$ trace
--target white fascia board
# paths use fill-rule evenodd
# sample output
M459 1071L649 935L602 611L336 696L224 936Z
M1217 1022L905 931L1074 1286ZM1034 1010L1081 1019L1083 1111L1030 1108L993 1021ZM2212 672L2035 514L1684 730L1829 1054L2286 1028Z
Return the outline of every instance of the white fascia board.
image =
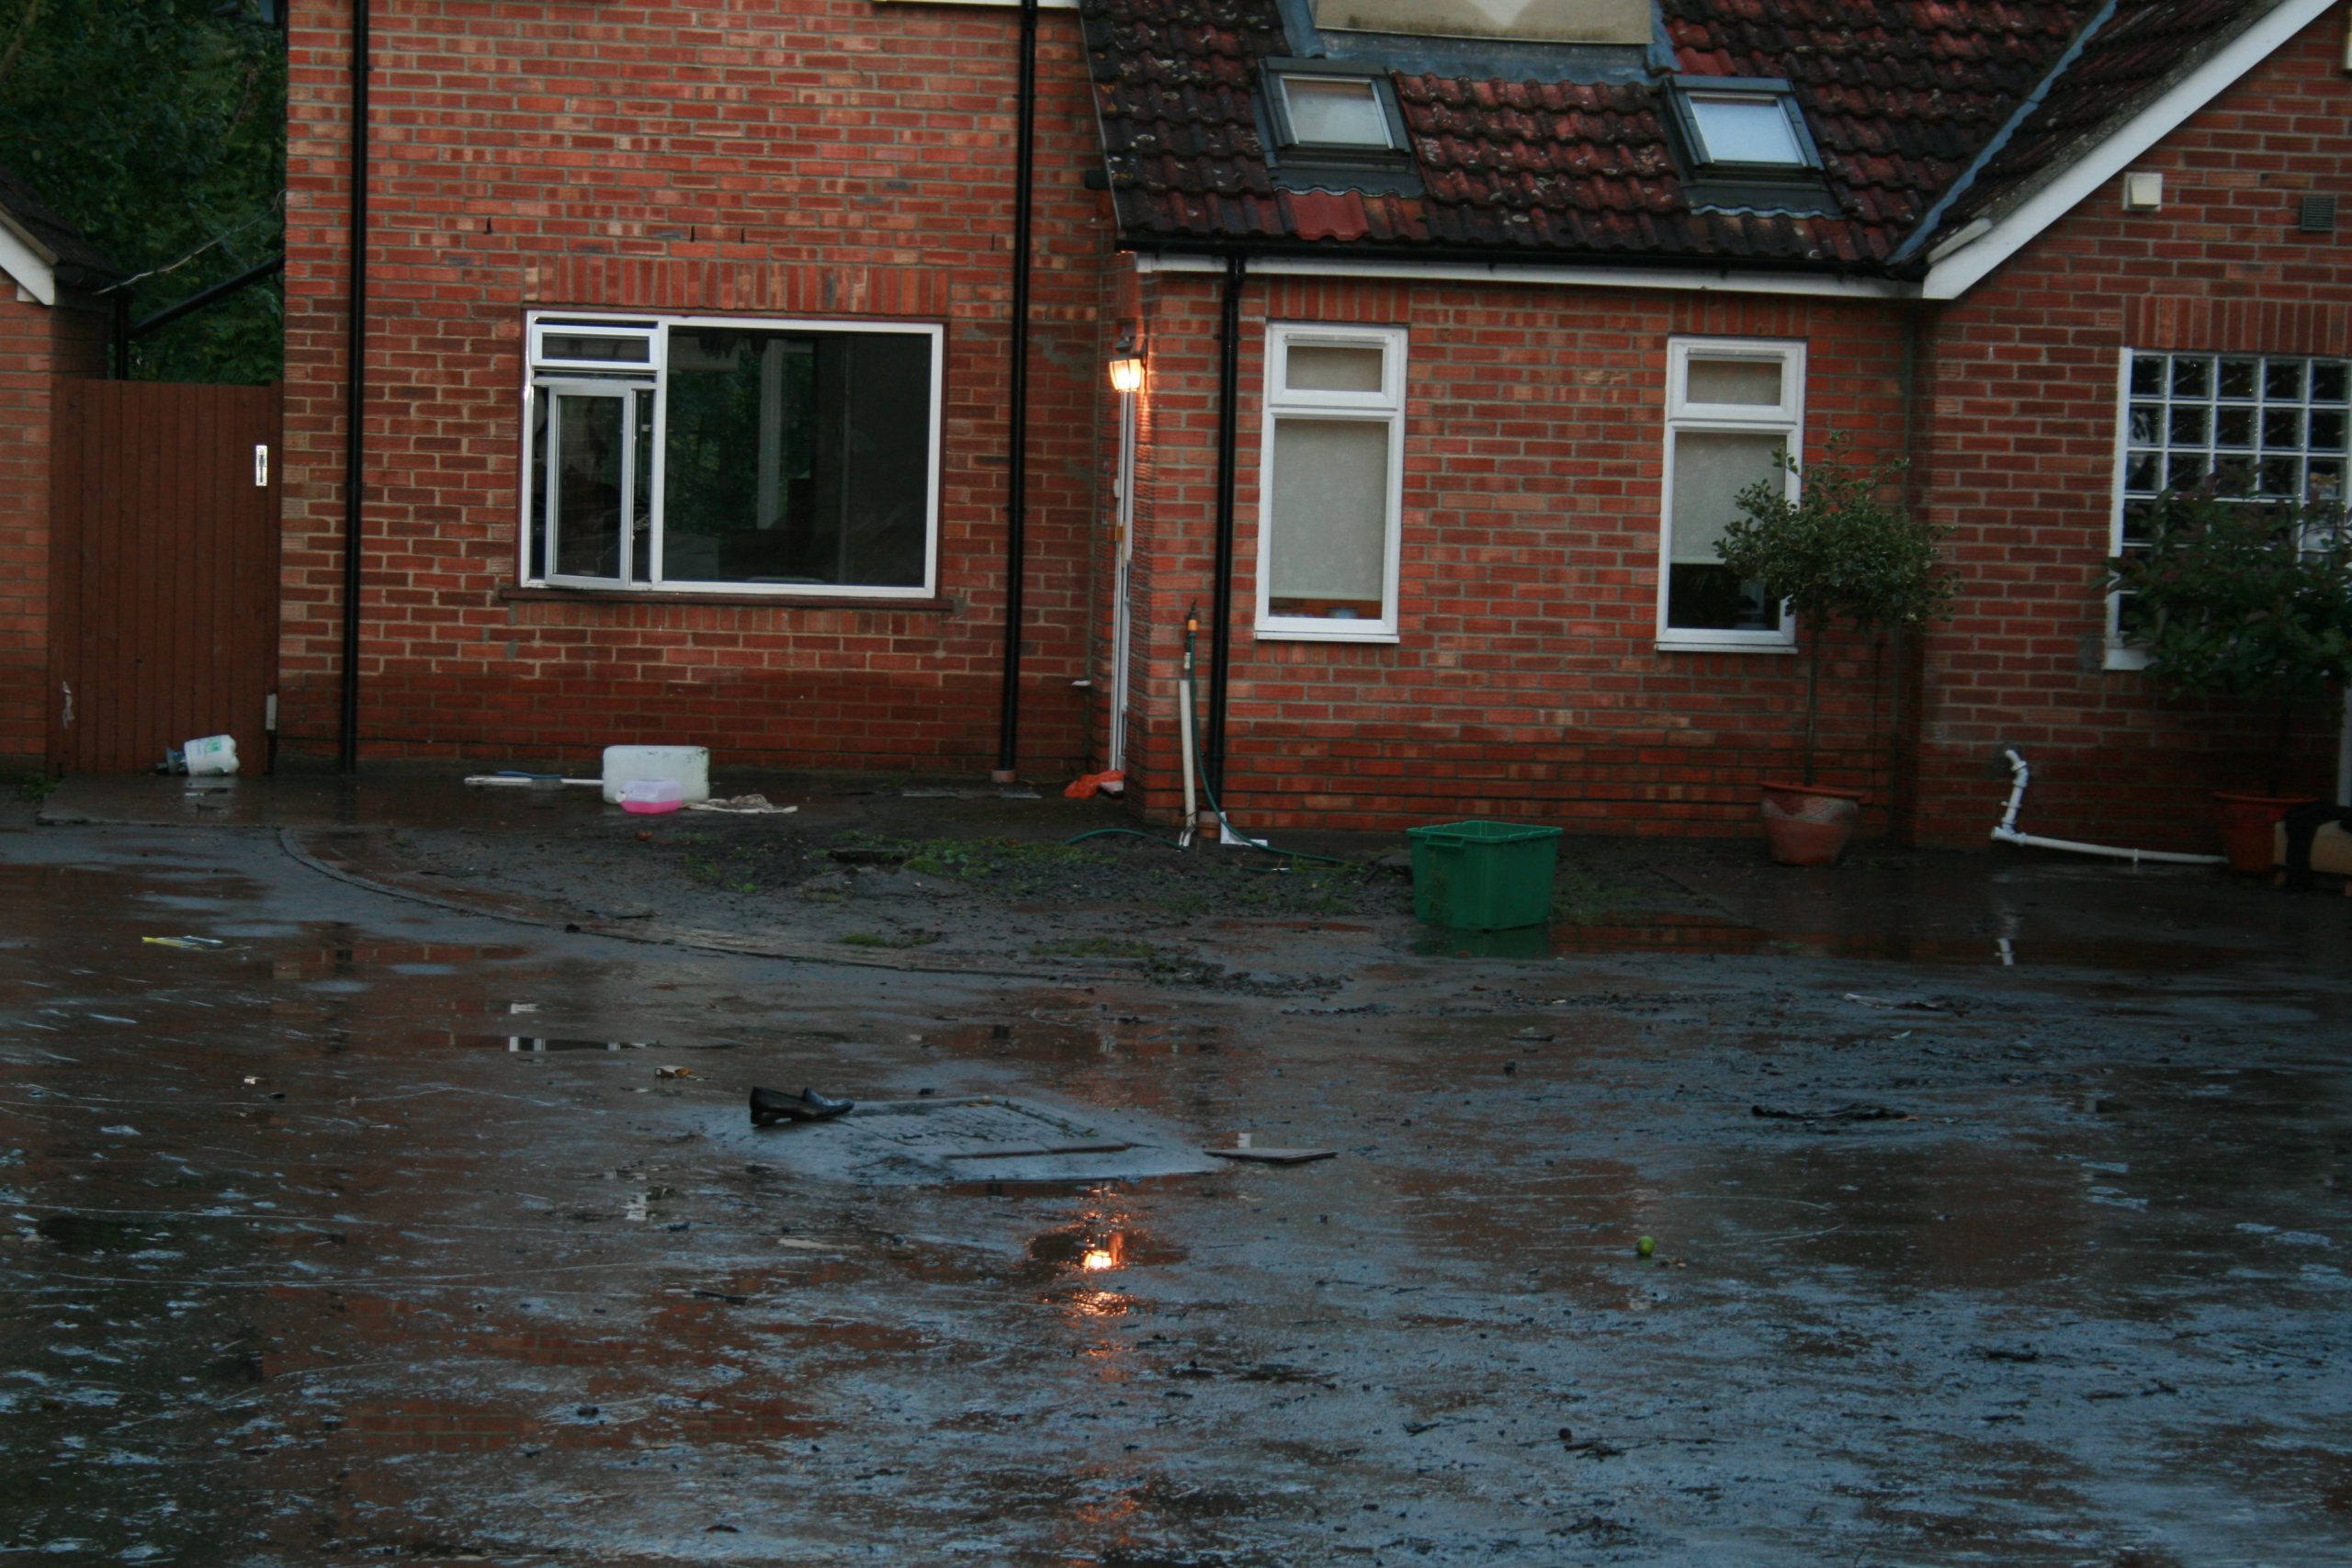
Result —
M1916 299L1917 285L1889 280L1684 268L1645 269L1532 265L1521 264L1429 263L1290 256L1249 257L1247 270L1253 276L1288 276L1408 281L1448 282L1821 297L1865 300ZM1222 256L1136 252L1134 260L1139 273L1222 274L1227 267Z
M0 270L41 305L52 307L56 304L56 284L52 258L19 232L13 225L0 219Z
M1922 299L1954 299L2050 227L2329 9L2334 0L2286 0L2198 67L2117 131L2099 143L1972 243L1935 262L1920 288Z

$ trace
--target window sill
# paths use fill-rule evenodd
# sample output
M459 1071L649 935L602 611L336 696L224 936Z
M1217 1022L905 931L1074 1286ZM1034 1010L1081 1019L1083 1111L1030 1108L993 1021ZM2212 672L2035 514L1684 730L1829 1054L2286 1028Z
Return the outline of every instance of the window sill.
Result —
M2135 671L2147 670L2150 660L2148 653L2143 649L2124 645L2109 644L2105 650L2103 667L2107 671Z
M499 597L503 602L529 602L745 606L803 610L811 609L949 613L958 608L952 596L881 597L617 589L592 589L509 584L501 588Z
M1796 653L1794 641L1783 639L1775 640L1689 637L1660 637L1656 646L1660 653L1743 653L1787 656Z
M1263 641L1279 641L1396 645L1401 643L1401 635L1396 630L1374 628L1340 631L1310 627L1271 626L1261 624L1253 629L1256 639Z

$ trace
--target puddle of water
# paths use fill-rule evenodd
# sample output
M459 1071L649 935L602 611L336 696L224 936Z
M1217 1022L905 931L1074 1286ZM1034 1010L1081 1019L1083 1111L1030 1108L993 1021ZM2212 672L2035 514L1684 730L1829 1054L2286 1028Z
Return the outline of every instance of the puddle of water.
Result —
M502 1047L510 1054L539 1054L571 1052L616 1052L656 1048L662 1043L654 1041L630 1042L554 1037L495 1036L476 1037L452 1036L464 1043Z
M1729 956L1777 954L2004 967L2066 966L2154 972L2215 967L2244 960L2249 953L2213 946L2121 939L2035 939L1934 936L1898 931L1829 932L1780 931L1679 912L1636 913L1608 924L1559 924L1489 932L1424 930L1412 945L1417 955L1537 960L1567 954L1668 953Z

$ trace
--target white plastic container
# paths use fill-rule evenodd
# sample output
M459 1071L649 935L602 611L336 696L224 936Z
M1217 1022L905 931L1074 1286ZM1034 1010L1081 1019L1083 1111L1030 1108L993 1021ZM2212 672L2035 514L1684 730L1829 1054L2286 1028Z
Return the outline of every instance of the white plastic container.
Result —
M632 780L622 785L620 804L626 812L641 815L668 814L681 809L683 790L679 781L666 778Z
M237 773L239 767L234 739L227 733L191 739L186 742L183 750L187 773L191 775Z
M681 803L699 802L709 798L707 748L696 746L614 746L605 748L603 756L603 799L611 804L624 804L623 791L628 784L643 781L673 781L679 787Z

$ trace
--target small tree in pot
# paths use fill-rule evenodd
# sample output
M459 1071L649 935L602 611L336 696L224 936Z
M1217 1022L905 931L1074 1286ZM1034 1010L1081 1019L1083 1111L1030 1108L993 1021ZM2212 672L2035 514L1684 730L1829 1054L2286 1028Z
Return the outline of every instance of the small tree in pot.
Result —
M2208 491L2165 492L2133 527L2143 543L2109 561L2111 586L2121 593L2120 622L2124 636L2146 653L2150 672L2186 691L2256 700L2274 709L2275 731L2265 795L2216 794L2224 843L2234 870L2265 873L2273 863L2273 824L2301 798L2283 796L2294 712L2352 680L2352 535L2342 502L2231 498Z
M1899 499L1905 463L1895 459L1870 468L1852 464L1834 437L1822 459L1801 467L1784 452L1781 461L1799 480L1794 500L1779 479L1757 482L1737 492L1742 515L1727 525L1715 548L1725 567L1792 609L1804 627L1806 664L1802 789L1768 783L1763 811L1774 858L1785 863L1821 864L1835 861L1850 836L1861 797L1854 792L1820 790L1816 783L1820 676L1826 627L1842 622L1859 633L1906 628L1948 613L1957 586L1939 549L1949 530L1913 515Z

